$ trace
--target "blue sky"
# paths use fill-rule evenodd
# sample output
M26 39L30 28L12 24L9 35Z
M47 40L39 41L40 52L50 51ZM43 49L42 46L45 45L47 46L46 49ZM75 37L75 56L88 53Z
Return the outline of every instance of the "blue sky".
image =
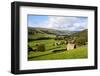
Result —
M28 15L28 27L36 27L47 28L61 30L77 31L81 31L85 29L87 29L88 22L88 18L86 17L79 17L75 16L77 17L72 16L74 17L70 16L48 16L40 15L42 16L36 15Z

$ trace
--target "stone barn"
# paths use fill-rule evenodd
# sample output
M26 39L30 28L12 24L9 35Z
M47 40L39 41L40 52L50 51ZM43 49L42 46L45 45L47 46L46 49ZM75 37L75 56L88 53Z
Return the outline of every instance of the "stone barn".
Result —
M67 50L71 50L76 48L76 41L74 40L69 40L67 46Z

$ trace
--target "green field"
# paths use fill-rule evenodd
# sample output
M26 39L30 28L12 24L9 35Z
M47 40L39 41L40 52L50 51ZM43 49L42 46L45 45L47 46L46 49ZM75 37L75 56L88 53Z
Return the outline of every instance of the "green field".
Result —
M33 39L44 38L55 38L55 35L44 34L36 33L38 34L30 35L28 37L29 39Z
M30 46L34 49L37 47L34 45L39 44L45 44L46 50L46 51L59 49L63 49L68 45L64 45L54 46L55 41L56 42L58 42L53 39L48 39L46 40L36 40L29 42L29 46ZM60 39L60 41L61 41L61 40ZM62 41L63 41L63 40L62 39Z
M86 43L88 43L88 34L87 36L88 29L87 29L80 31L74 32L76 31L60 30L52 29L42 28L38 28L28 27L28 59L29 61L36 60L50 60L65 59L81 59L88 58L88 54L87 45ZM75 42L76 48L75 48L72 50L66 50L68 49L67 47L68 41L72 40L70 41L75 40Z
M28 53L28 59L29 61L36 60L50 60L65 59L83 59L81 58L85 59L83 58L88 58L87 46L85 45L86 46L82 46L72 50L66 50L66 46L68 45L64 44L58 46L54 46L54 42L57 42L53 39L49 39L45 40L36 40L29 42L29 46L33 48L31 49L35 49L37 47L35 46L37 43L42 44L40 43L45 44L46 50L43 52L32 52L32 51ZM55 50L59 50L61 51L54 52L52 51ZM63 49L65 50L62 50Z

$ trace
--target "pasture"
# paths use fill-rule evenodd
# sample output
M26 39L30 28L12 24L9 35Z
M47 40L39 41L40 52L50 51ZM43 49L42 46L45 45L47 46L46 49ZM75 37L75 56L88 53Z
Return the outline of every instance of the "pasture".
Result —
M36 60L50 60L65 59L81 59L88 58L88 53L86 44L84 47L84 45L80 47L76 47L78 48L72 50L68 50L66 49L67 45L67 44L56 45L53 43L57 42L57 40L51 39L46 39L44 40L34 40L29 42L28 44L32 49L36 49L36 44L44 44L45 46L45 51L42 52L38 51L39 52L30 51L28 54L28 59L29 61ZM63 40L58 40L61 42L63 42Z

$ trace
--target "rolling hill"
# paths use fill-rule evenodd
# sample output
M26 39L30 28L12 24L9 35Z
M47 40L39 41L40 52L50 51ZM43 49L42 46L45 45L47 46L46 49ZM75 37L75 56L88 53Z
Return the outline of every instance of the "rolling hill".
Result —
M38 33L42 34L46 34L59 35L70 35L76 32L65 30L58 30L54 29L42 28L38 28L28 27L28 33L30 34L34 34Z
M86 43L87 41L88 43L88 30L86 28L85 30L75 33L69 36L72 38L75 38L77 44L80 45L85 45Z
M88 37L87 39L88 35L87 34L88 30L86 29L82 31L75 31L61 30L52 29L44 28L38 28L28 27L28 37L29 41L34 40L39 40L46 39L50 39L54 38L52 39L56 38L57 35L65 37L68 39L73 38L71 39L75 38L75 39L79 46L81 44L85 44L85 42L87 42Z

